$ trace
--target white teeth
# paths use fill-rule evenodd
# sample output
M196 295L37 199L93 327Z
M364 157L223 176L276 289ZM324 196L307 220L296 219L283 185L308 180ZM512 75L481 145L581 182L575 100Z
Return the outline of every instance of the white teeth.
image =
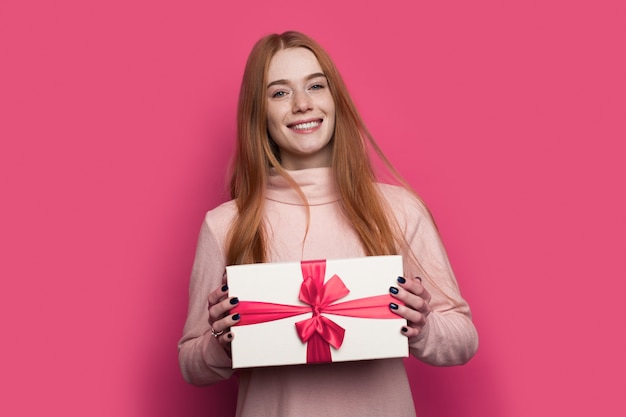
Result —
M300 130L304 130L311 129L320 125L322 123L318 121L315 121L311 122L303 123L292 126L293 129Z

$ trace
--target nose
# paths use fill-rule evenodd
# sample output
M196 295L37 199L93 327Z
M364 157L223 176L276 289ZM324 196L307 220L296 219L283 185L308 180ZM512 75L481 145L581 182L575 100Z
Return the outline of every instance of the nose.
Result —
M292 106L292 112L294 113L305 112L312 109L312 100L310 96L304 91L299 91L301 92L296 92L292 95L293 99Z

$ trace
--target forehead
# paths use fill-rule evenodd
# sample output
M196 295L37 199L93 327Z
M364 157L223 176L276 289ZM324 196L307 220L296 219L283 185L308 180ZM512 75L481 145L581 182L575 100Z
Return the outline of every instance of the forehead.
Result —
M277 52L270 61L268 72L268 81L271 82L277 80L297 80L312 74L323 72L321 67L316 57L309 49L299 47L295 48L284 49Z

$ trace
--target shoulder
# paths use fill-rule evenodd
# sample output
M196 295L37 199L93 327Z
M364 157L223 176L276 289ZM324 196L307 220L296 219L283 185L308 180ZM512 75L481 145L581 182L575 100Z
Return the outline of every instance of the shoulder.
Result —
M217 206L206 213L204 219L204 226L208 228L212 232L217 235L224 236L226 235L231 224L237 213L237 208L234 200L230 200Z
M430 216L428 208L426 206L419 196L412 191L402 186L394 185L383 183L376 183L381 196L388 206L390 210L397 214L409 214L413 216L417 213L427 216Z
M405 236L413 236L420 230L431 229L436 230L434 220L429 210L421 198L413 191L402 186L381 183L377 183L380 194L388 211Z

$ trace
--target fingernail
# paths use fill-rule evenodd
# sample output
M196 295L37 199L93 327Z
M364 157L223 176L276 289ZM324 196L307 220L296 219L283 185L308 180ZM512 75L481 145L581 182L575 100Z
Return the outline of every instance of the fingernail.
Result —
M233 315L232 318L232 319L236 321L240 319L240 315L241 314L237 313Z
M390 309L395 310L399 309L398 308L398 305L394 303L390 303L389 305Z
M389 289L389 291L393 294L398 294L399 290L395 287L391 286Z
M233 305L237 304L239 301L237 297L235 297L230 300L230 304Z
M233 336L230 332L228 335L227 333L227 338L230 339L232 339Z
M222 286L221 289L222 292L226 292L228 290L228 286L226 284Z
M408 328L406 327L402 327L401 331L402 329L402 333L403 331L404 333L408 332ZM230 338L230 335L229 336Z
M403 277L399 277L398 276L397 281L402 284L406 282L406 279Z

